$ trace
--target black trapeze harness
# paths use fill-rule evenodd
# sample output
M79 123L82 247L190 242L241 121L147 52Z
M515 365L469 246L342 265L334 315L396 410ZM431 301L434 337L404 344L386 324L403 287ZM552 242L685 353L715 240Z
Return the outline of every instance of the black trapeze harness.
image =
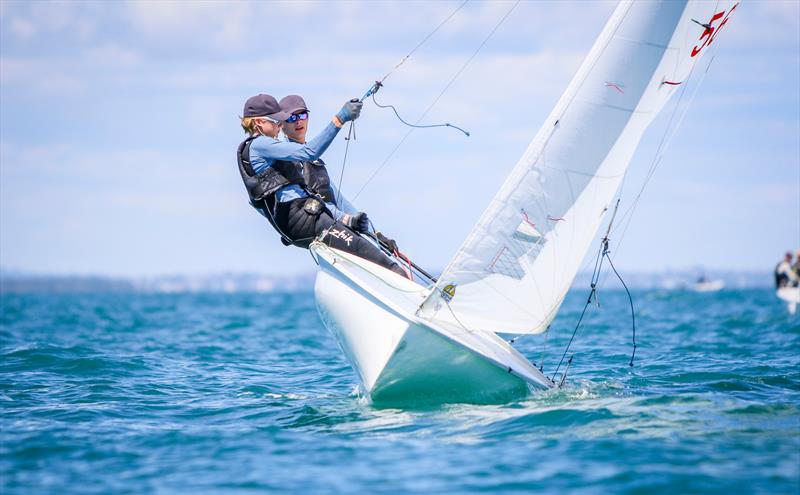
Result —
M277 201L275 193L282 188L289 185L298 185L312 198L317 198L322 201L335 204L336 200L324 162L320 159L308 162L301 162L277 161L271 166L256 174L250 162L250 145L257 136L250 136L239 145L237 152L237 160L240 174L248 194L251 206L262 212L281 237L281 242L287 246L304 239L294 240L283 231L275 220L275 208Z

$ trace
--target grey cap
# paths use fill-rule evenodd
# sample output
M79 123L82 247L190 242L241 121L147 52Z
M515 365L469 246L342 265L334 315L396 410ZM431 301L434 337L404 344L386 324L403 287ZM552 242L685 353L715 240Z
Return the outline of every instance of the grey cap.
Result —
M305 102L301 96L297 95L288 95L280 100L280 106L281 110L285 111L291 115L292 114L303 111L308 112L309 111L307 107Z
M273 96L265 94L258 94L247 99L244 106L243 113L243 117L261 117L265 116L275 120L282 121L286 120L291 114L282 110L279 104Z

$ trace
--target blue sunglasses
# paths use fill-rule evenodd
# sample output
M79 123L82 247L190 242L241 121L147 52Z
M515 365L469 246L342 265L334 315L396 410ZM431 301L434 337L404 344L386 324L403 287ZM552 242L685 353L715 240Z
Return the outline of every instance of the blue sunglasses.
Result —
M290 123L294 123L298 121L299 120L307 120L309 115L308 112L301 112L303 113L295 114L291 115L290 117L285 120L285 122Z

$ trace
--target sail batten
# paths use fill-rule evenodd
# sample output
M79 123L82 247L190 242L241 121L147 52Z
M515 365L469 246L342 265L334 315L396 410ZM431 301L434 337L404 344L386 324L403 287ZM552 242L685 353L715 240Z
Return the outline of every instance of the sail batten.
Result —
M534 333L544 331L555 316L619 188L644 131L670 98L686 78L716 33L694 23L690 19L717 19L709 24L718 31L737 4L731 1L710 2L665 0L649 2L621 1L584 61L547 119L440 277L437 286L420 307L419 315L430 319L454 322L472 329L509 333Z

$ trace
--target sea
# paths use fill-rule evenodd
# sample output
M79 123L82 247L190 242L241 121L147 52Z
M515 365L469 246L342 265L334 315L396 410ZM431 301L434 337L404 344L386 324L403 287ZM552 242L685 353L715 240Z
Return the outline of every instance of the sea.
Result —
M615 494L800 494L800 315L792 316L768 288L708 292L633 290L637 351L631 367L632 319L626 292L601 289L597 303L592 303L569 351L574 357L563 387L491 405L450 404L421 407L376 407L359 395L357 377L319 319L312 293L158 294L1 294L0 301L0 488L1 494L363 494ZM549 373L554 371L586 301L587 291L571 291L544 344L543 337L523 336L514 345Z

